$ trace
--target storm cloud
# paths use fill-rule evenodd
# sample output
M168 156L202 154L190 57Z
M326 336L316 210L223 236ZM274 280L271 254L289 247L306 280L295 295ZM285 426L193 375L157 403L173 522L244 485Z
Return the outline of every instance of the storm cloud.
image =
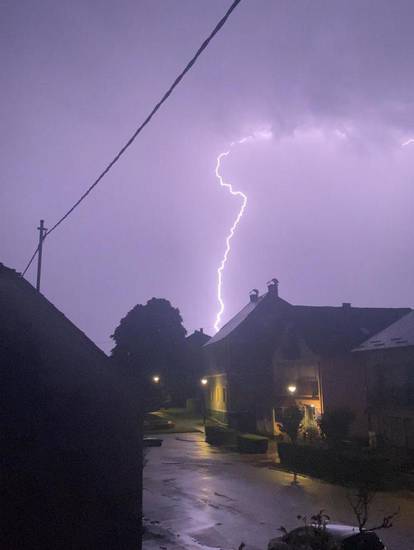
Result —
M88 200L46 241L42 291L106 351L110 347L109 334L129 308L154 296L166 297L179 307L189 330L202 326L211 333L216 310L216 271L224 251L224 241L240 203L221 189L214 175L216 158L231 142L260 129L272 130L273 139L238 145L222 165L223 176L249 196L248 208L235 236L224 276L225 319L244 304L251 287L265 288L265 281L275 276L280 280L280 294L293 303L335 305L345 301L368 306L412 306L414 261L411 253L414 158L414 145L400 146L414 136L413 3L404 1L296 1L244 0L159 115ZM1 7L1 144L2 154L0 200L1 261L21 271L37 244L37 223L42 217L50 227L79 196L120 147L179 72L226 9L228 2L179 0L62 3L43 0L37 3L4 1Z

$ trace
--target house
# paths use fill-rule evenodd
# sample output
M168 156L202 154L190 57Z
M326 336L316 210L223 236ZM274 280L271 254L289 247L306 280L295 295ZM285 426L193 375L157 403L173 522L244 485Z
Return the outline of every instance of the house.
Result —
M214 336L204 347L208 375L207 408L212 418L243 430L272 434L277 433L278 418L285 407L296 404L304 408L304 427L315 425L317 417L327 410L345 406L352 408L356 416L353 433L362 437L367 435L366 400L361 375L353 359L352 349L368 337L402 317L410 309L376 308L356 308L347 303L339 307L300 306L292 305L279 296L277 278L268 283L268 292L261 297L256 289L251 292L249 303Z
M278 296L278 280L273 280L269 285L267 294L260 296L257 289L251 291L248 304L213 336L204 346L205 360L208 384L206 388L206 407L211 417L221 422L245 431L256 431L256 420L260 420L265 414L272 410L273 390L272 356L282 336L291 305Z
M67 318L15 271L0 264L0 360L2 396L2 426L1 435L3 492L2 497L2 547L12 550L46 548L63 549L76 548L135 549L139 538L140 474L140 436L135 402L105 354Z
M414 452L414 310L401 318L394 323L365 341L357 347L354 351L361 369L365 372L368 406L368 422L371 436L373 443L383 441L389 445Z

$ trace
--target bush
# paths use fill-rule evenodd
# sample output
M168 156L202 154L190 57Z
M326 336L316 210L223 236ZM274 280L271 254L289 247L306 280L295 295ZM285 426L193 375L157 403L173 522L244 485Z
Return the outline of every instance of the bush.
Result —
M220 426L214 425L205 425L205 441L210 444L219 446L222 445L230 445L235 444L236 440L236 431L232 430Z
M308 445L293 445L289 443L278 443L278 452L281 463L285 466L296 471L339 482L349 485L354 485L356 481L365 483L369 486L378 488L383 486L385 480L392 472L392 466L388 461L380 457L374 456L362 456L358 454L346 452L341 452L335 449L325 449Z
M338 408L324 413L319 422L319 426L321 431L322 437L334 446L340 445L345 439L349 437L350 428L355 416L351 410L347 408Z
M312 442L316 441L321 438L320 437L320 431L318 427L314 426L310 425L312 426L308 426L304 432L304 437L307 441Z
M301 409L295 405L286 408L283 412L279 418L280 423L278 425L281 431L287 434L293 443L296 443L304 414L302 409Z
M268 448L268 439L265 437L253 434L239 434L237 438L238 450L242 453L266 453Z

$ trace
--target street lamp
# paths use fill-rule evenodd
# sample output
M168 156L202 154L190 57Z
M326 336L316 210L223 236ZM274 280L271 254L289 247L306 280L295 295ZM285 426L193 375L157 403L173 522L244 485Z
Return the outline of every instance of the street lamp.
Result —
M288 386L287 387L288 392L292 395L295 393L297 389L295 385L292 384Z
M202 409L203 419L204 433L206 429L206 396L204 390L202 393ZM204 377L200 380L200 381L202 388L207 388L208 383L208 379Z
M158 375L154 375L152 378L152 381L156 384L158 384L160 381L160 377Z

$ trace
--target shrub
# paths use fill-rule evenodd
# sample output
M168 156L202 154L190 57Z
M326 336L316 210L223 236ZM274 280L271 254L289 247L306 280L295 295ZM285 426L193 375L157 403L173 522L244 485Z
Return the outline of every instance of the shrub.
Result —
M349 452L344 452L339 449L332 448L326 449L309 445L295 445L288 443L278 443L278 452L281 463L290 469L349 485L354 485L356 481L363 482L369 487L381 488L394 471L391 463L383 458L376 456L365 457L359 453Z
M304 415L303 410L298 407L297 405L286 407L279 418L280 423L278 425L281 431L287 434L293 443L296 443L301 425L302 420Z
M318 427L316 426L310 425L312 426L308 426L304 432L304 438L306 438L309 442L313 442L319 439L320 439L320 431Z
M206 442L212 445L230 445L235 443L236 435L235 430L230 430L220 426L212 425L205 425L205 438Z
M268 439L265 437L253 434L239 434L237 438L238 448L239 452L250 453L266 453L268 446Z
M349 436L350 428L354 418L354 414L349 408L338 408L324 413L319 421L319 426L321 431L322 437L334 446L338 445Z

